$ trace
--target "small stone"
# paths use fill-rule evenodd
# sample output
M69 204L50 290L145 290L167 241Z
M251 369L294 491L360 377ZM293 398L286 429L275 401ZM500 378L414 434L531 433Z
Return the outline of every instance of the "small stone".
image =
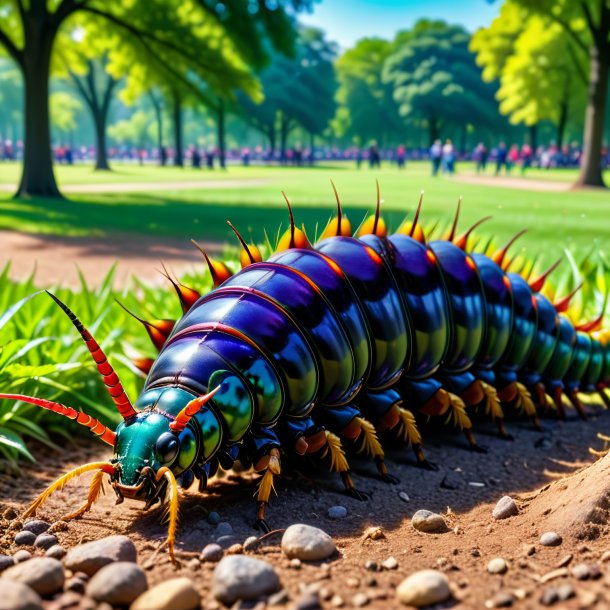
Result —
M345 603L343 599L340 595L334 595L331 599L329 604L333 607L338 608L344 606Z
M45 556L50 557L61 560L66 556L67 552L64 547L58 544L55 544L46 550Z
M561 558L557 565L558 568L565 567L570 564L573 558L573 554L568 554Z
M365 594L361 592L358 592L352 599L352 605L355 607L363 607L369 604L370 600L370 598Z
M354 577L349 577L351 578L347 578L345 582L348 586L352 588L356 588L360 586L360 581L359 579Z
M586 580L590 578L589 566L583 562L572 567L571 572L572 576L578 580Z
M398 561L393 557L391 556L382 563L383 567L388 570L393 570L397 569L398 565Z
M408 494L406 492L402 491L398 493L398 495L401 500L405 502L410 502L410 498Z
M553 532L545 532L540 538L540 543L544 546L559 546L562 542L562 538L557 533Z
M533 545L526 545L524 549L524 552L525 556L529 556L527 557L534 555L536 551L536 547Z
M90 576L94 574L104 566L113 562L137 562L137 552L134 544L128 537L121 535L107 537L94 541L79 545L69 550L64 560L65 567L73 572L80 571L84 572Z
M47 550L54 546L58 544L58 540L55 536L51 534L45 533L41 534L35 539L34 546L42 549Z
M540 582L543 583L549 582L549 581L564 577L568 575L568 571L567 568L559 568L546 573L540 577Z
M412 516L412 524L415 529L419 531L429 533L445 531L447 528L444 520L442 516L427 510L419 510Z
M14 558L8 555L0 554L0 573L4 571L6 569L14 565L16 563L15 562Z
M294 558L290 560L290 567L294 569L300 569L302 565L301 560L297 558Z
M191 558L186 564L187 569L192 570L190 571L195 571L199 570L201 566L201 562L196 558Z
M280 589L279 578L271 565L258 559L243 555L235 555L223 558L214 570L212 586L212 594L219 601L227 605L231 605L238 600L250 600L276 592Z
M276 593L273 594L268 597L267 602L269 606L285 605L290 599L288 593L284 588Z
M41 534L47 531L51 526L51 524L43 520L31 520L27 522L23 525L22 530L31 532L37 535Z
M600 600L599 593L595 591L583 591L579 597L579 608L586 609L594 607L598 602Z
M43 597L51 595L59 591L63 588L65 578L63 568L60 562L56 559L44 557L34 557L28 561L16 564L3 572L3 578L18 581L28 586Z
M332 590L327 587L323 587L319 590L318 594L321 600L327 601L331 599L333 595L333 594Z
M377 571L379 571L379 566L376 562L371 560L367 560L364 565L365 569L376 572Z
M250 536L244 541L243 546L244 551L250 551L255 549L258 545L258 538L255 536Z
M543 592L540 598L540 603L543 605L548 606L552 605L558 601L559 601L559 597L558 592L556 587L547 587Z
M596 580L600 578L601 578L602 574L600 567L596 564L589 564L589 578L592 580Z
M473 548L471 551L471 556L477 558L481 556L480 550L476 548Z
M282 550L287 557L292 558L298 558L304 561L315 561L322 560L327 558L336 552L336 546L332 539L327 533L320 529L315 527L303 524L295 524L288 527L282 537L281 546Z
M26 530L22 530L16 534L14 540L15 544L22 546L32 546L34 543L37 537L34 533Z
M306 593L295 602L294 606L294 610L323 610L320 601L319 596L315 593Z
M0 588L2 592L0 599L0 610L43 610L42 601L38 595L28 586L20 582L2 578L0 581Z
M115 606L122 606L131 604L136 598L147 590L148 586L145 573L137 564L130 562L117 561L100 568L91 579L86 588L87 595L98 602L105 602Z
M226 522L221 522L217 524L214 533L216 537L229 536L233 534L233 529L230 523Z
M208 523L212 525L217 525L222 522L221 521L221 517L219 513L217 512L213 511L208 514L207 519Z
M485 483L481 482L472 481L468 483L469 486L477 488L483 488L486 486Z
M497 557L493 559L488 562L487 567L487 571L491 574L505 574L508 570L508 566L506 561L502 558Z
M447 577L441 572L434 570L422 570L412 574L400 583L396 591L397 596L400 602L417 607L422 607L442 602L451 597L451 593Z
M69 591L67 590L54 599L53 603L49 606L49 610L80 610L82 607L81 603L82 599L82 595L74 591ZM98 610L103 606L97 606L97 610Z
M217 538L215 542L225 550L234 545L239 543L239 538L234 535L225 535Z
M72 591L82 595L85 593L86 587L86 582L81 578L73 577L66 581L64 589L67 591Z
M568 583L564 583L557 587L557 594L560 601L566 601L571 598L575 596L575 591L572 585Z
M205 546L202 551L200 555L200 559L205 562L218 562L224 557L224 552L221 546L215 543L212 543Z
M371 539L372 540L379 540L385 538L385 534L381 528L377 526L371 526L366 529L363 535L363 540Z
M607 550L602 554L601 559L602 562L606 562L610 561L610 550Z
M3 515L2 515L5 520L10 521L11 521L17 518L18 514L17 513L13 508L9 507L4 511Z
M497 503L495 507L492 512L492 516L496 519L505 519L517 515L519 512L517 505L513 498L509 496L503 496Z
M243 545L239 543L235 543L227 548L226 550L226 554L229 555L243 554L244 550Z
M453 490L457 490L462 486L463 482L463 476L458 473L451 470L446 473L441 481L440 486L442 489Z
M513 604L515 599L512 594L503 592L498 592L492 599L489 607L494 608L498 608L511 607Z
M140 595L130 606L130 610L195 610L200 608L201 602L200 594L189 578L182 577L166 580L145 592Z
M21 563L27 561L32 558L32 554L28 551L24 549L22 549L13 554L13 558L15 563Z
M52 533L63 532L68 531L69 527L68 521L60 520L54 523L47 531L47 533Z
M327 513L329 518L334 519L344 519L347 515L347 510L344 506L336 505L338 506L333 506L329 508Z

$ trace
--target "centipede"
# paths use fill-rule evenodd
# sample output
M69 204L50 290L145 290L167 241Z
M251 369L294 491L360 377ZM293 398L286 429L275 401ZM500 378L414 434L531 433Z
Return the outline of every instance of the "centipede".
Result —
M283 460L313 459L340 477L345 492L362 501L370 498L353 485L349 457L356 452L373 461L379 476L390 484L398 481L388 470L381 438L391 437L405 447L411 445L418 467L435 468L425 457L419 422L428 418L442 418L464 432L470 450L484 452L474 436L471 409L480 408L497 424L498 436L509 439L504 413L509 408L540 427L539 413L550 408L562 420L571 405L583 420L588 416L580 394L597 394L610 409L610 330L602 328L606 301L596 319L576 322L567 313L578 288L553 301L541 291L558 262L540 274L512 272L509 250L525 229L496 250L481 252L468 248L474 232L489 216L458 235L461 199L452 224L442 236L433 240L420 223L423 193L415 212L391 234L381 214L378 185L376 210L354 232L335 190L338 211L313 245L296 222L287 197L290 226L281 236L272 255L264 261L259 246L247 242L229 221L239 243L241 271L235 272L200 248L213 282L213 289L203 295L164 272L180 300L183 315L177 320L136 318L142 323L159 354L154 358L140 358L134 362L147 376L142 391L132 404L101 346L67 305L48 292L79 332L123 421L113 430L81 410L38 397L0 393L0 397L33 404L75 421L114 449L110 460L82 465L57 479L26 509L25 518L35 513L51 494L84 473L94 471L85 505L63 519L77 518L91 509L107 478L118 499L143 502L145 510L157 504L165 506L168 519L167 549L174 564L180 486L204 493L210 478L238 462L260 474L256 495L256 527L269 532L266 512Z

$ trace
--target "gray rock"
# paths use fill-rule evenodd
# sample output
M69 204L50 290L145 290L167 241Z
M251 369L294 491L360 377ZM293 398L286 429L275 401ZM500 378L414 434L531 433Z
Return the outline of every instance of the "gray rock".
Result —
M570 583L563 583L557 587L557 591L558 597L560 601L566 601L572 598L576 595L574 588Z
M136 562L137 558L137 552L134 544L128 537L120 535L104 538L83 544L70 549L64 560L64 564L66 568L74 572L81 571L89 575L93 575L100 569L106 565L113 562Z
M205 546L202 551L200 557L201 560L207 562L219 562L222 558L224 554L223 548L219 544L213 543Z
M440 484L441 488L449 490L456 490L463 486L464 481L463 476L458 473L454 471L450 470L444 476Z
M329 508L327 513L329 518L334 519L342 519L346 517L348 512L344 506L336 505L338 506L333 506Z
M15 563L19 563L30 560L32 556L32 555L28 550L22 549L13 554L13 558Z
M233 529L230 523L226 522L221 522L216 525L215 531L215 537L229 536L233 534Z
M447 531L447 527L442 516L427 510L419 510L412 516L412 524L415 529L422 532L429 533L440 532Z
M140 595L130 606L130 610L199 610L201 603L201 597L198 591L190 579L184 577L180 577L164 581Z
M213 511L208 514L207 520L208 522L209 523L213 525L218 525L221 521L221 517L219 513L217 512Z
M402 491L398 493L398 495L401 500L405 502L409 502L410 501L410 497L409 496L406 492Z
M32 546L37 538L36 534L26 530L22 530L16 534L14 540L15 544L19 545L23 545Z
M552 586L546 588L543 592L540 598L540 603L545 606L550 606L559 601L559 597L557 587Z
M34 542L34 546L47 550L54 546L58 545L58 539L54 535L50 534L43 533L38 536Z
M498 558L491 559L487 565L487 571L491 574L505 574L508 570L508 565L506 561L502 558L498 557Z
M287 591L283 589L271 595L267 600L267 604L270 606L274 606L283 605L289 602L290 598Z
M279 578L271 565L263 561L243 555L234 555L223 558L213 572L212 593L216 599L227 605L231 605L238 600L250 600L276 592L280 589Z
M250 536L244 541L243 546L244 551L249 551L255 549L258 545L258 538L255 536Z
M294 610L324 610L320 602L319 595L316 593L310 592L303 595L295 602L294 606Z
M517 515L519 511L514 499L509 496L503 496L498 502L492 512L492 516L496 519L505 519Z
M397 569L398 565L398 561L392 556L387 559L383 561L382 565L385 569L390 570L392 570Z
M559 546L562 542L562 538L555 532L545 532L540 538L540 543L544 546Z
M238 537L233 535L225 535L217 538L215 543L225 550L234 545L240 542Z
M307 561L316 561L326 559L336 552L336 547L331 537L325 532L318 528L304 524L295 524L288 527L283 535L281 542L281 548L285 555L290 558L296 558Z
M355 594L353 598L352 599L352 605L355 607L363 607L369 604L370 602L370 598L364 593L360 592L356 594Z
M50 557L57 559L62 559L66 556L67 552L64 547L58 544L55 544L46 550L45 556Z
M35 519L36 520L31 520L24 524L22 528L23 531L29 531L37 535L41 534L47 531L51 526L51 524L43 520Z
M412 574L401 582L397 588L396 593L399 601L407 605L418 607L422 607L442 602L451 597L451 593L447 577L441 572L434 570L422 570Z
M87 585L86 590L86 595L99 602L105 602L114 606L122 606L131 604L136 598L147 590L148 586L146 576L143 570L136 563L119 561L104 566L93 576Z
M67 580L64 587L66 591L72 591L81 595L85 593L87 581L86 581L81 578L75 576Z
M0 573L4 571L6 569L14 565L16 563L15 562L14 558L8 555L0 554Z
M28 586L20 582L1 578L0 581L0 590L2 593L0 596L0 610L42 610L42 601L38 595Z
M28 586L43 597L51 595L61 590L64 584L64 571L60 562L56 559L45 557L34 557L28 561L16 564L3 572L2 577L8 579L20 582Z
M503 592L498 592L492 599L490 604L492 608L497 608L512 607L515 600L515 598L512 594Z

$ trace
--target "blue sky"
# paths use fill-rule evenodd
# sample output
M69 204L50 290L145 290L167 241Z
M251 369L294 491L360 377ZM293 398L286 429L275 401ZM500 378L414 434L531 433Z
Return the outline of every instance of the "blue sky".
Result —
M357 39L367 36L376 36L391 38L397 30L408 28L421 17L444 19L448 22L461 24L471 31L490 23L497 14L501 5L501 1L489 2L485 0L322 0L315 4L313 14L301 14L301 22L321 28L327 32L329 38L337 42L344 48L351 46Z

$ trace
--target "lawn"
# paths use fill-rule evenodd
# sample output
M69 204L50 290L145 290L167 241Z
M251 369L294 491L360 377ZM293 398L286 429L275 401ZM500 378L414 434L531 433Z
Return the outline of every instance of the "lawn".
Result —
M7 192L0 201L0 227L32 232L72 235L101 234L116 230L176 237L182 239L229 240L231 233L224 222L229 218L245 233L250 232L256 240L263 240L263 228L273 235L281 222L286 227L287 215L281 191L285 191L293 203L297 223L304 223L312 234L327 221L335 206L329 180L335 180L345 210L355 226L375 204L375 178L379 178L385 215L394 228L408 214L412 214L421 190L425 191L424 220L430 223L440 219L448 224L454 212L458 196L463 196L462 228L484 215L494 215L485 230L503 240L525 226L531 229L524 241L530 251L552 256L567 246L580 251L596 243L603 247L610 238L610 193L601 191L540 192L462 183L448 177L431 178L427 163L410 163L405 172L389 166L374 171L364 168L358 172L351 164L332 164L309 168L230 167L226 172L154 167L120 166L115 172L100 174L85 166L58 168L59 184L140 183L176 182L176 189L123 193L73 194L65 201L11 200ZM7 184L17 175L18 168L13 164L0 165L0 179ZM531 175L553 179L573 176L573 172L535 172ZM188 181L211 180L210 188L189 187ZM472 167L462 163L461 171L472 174Z

